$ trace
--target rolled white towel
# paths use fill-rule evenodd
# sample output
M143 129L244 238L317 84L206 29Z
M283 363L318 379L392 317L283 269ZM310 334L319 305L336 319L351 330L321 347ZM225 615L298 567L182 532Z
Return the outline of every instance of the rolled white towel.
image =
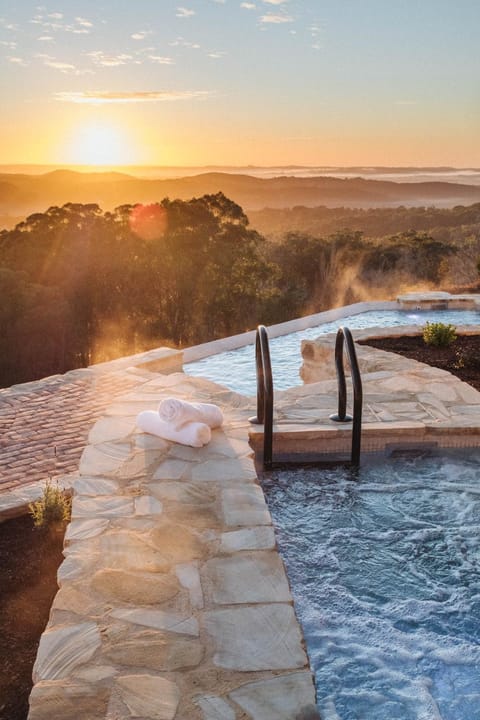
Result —
M175 429L172 425L162 420L157 412L153 411L143 411L137 417L137 426L143 431L160 437L166 440L193 447L202 447L210 441L211 437L211 432L209 426L204 423L194 422L188 423L184 425L179 429Z
M177 430L188 422L198 422L207 424L211 428L215 428L219 426L223 423L223 414L219 407L213 404L207 403L192 403L176 398L170 397L161 401L158 410L161 419L171 424Z

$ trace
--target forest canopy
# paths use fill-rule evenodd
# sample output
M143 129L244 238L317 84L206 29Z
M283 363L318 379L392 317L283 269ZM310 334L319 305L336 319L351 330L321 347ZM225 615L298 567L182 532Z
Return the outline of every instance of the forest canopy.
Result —
M467 225L442 224L441 231L403 229L385 237L367 237L362 230L349 228L323 234L301 230L286 232L269 239L252 228L241 207L220 193L187 200L166 200L148 205L122 205L106 213L96 204L67 203L63 207L51 206L46 212L32 214L10 230L0 231L1 352L0 363L0 386L7 386L166 344L184 347L252 329L259 322L270 324L367 297L391 297L406 287L420 284L428 289L455 276L455 263L470 280L475 275L480 243L477 205L474 223Z

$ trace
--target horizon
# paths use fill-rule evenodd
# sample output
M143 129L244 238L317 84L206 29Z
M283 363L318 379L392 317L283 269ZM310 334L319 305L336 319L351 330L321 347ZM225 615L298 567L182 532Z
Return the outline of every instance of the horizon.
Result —
M3 72L5 105L0 122L0 148L3 166L46 165L102 169L114 167L195 168L213 167L294 168L430 168L475 169L480 166L477 121L480 109L475 64L480 7L474 0L460 0L454 7L445 0L427 0L419 6L391 7L378 0L368 0L360 5L347 0L326 0L320 9L314 0L186 0L184 5L165 0L157 7L143 0L120 9L110 0L100 6L93 0L66 0L60 10L54 5L39 6L31 0L16 5L0 0L0 63Z

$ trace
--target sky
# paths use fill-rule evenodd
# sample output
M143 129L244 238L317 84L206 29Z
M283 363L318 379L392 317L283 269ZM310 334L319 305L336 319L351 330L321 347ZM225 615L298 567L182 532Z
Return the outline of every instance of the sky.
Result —
M480 4L479 0L197 0L49 0L44 5L30 0L0 0L0 164L55 164L202 166L206 165L421 166L480 167L480 67L479 56Z

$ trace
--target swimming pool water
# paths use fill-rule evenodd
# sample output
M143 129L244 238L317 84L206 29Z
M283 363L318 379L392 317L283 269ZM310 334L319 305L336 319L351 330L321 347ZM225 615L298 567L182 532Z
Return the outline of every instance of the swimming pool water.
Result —
M413 313L404 311L369 311L301 331L270 339L270 350L274 385L275 389L283 390L303 383L298 375L301 362L300 344L302 339L314 339L322 335L336 331L341 326L346 326L352 329L360 329L372 327L391 327L405 325L424 325L427 321L449 323L456 325L465 325L480 324L480 313L473 311L441 311L418 311ZM214 355L195 362L183 365L185 373L194 376L206 377L244 395L256 395L255 353L254 345L247 345L239 349Z
M304 630L307 647L316 682L318 704L321 720L480 720L480 460L478 453L460 459L456 456L377 462L361 468L356 479L346 469L278 471L264 485L280 548L287 567L297 614Z

